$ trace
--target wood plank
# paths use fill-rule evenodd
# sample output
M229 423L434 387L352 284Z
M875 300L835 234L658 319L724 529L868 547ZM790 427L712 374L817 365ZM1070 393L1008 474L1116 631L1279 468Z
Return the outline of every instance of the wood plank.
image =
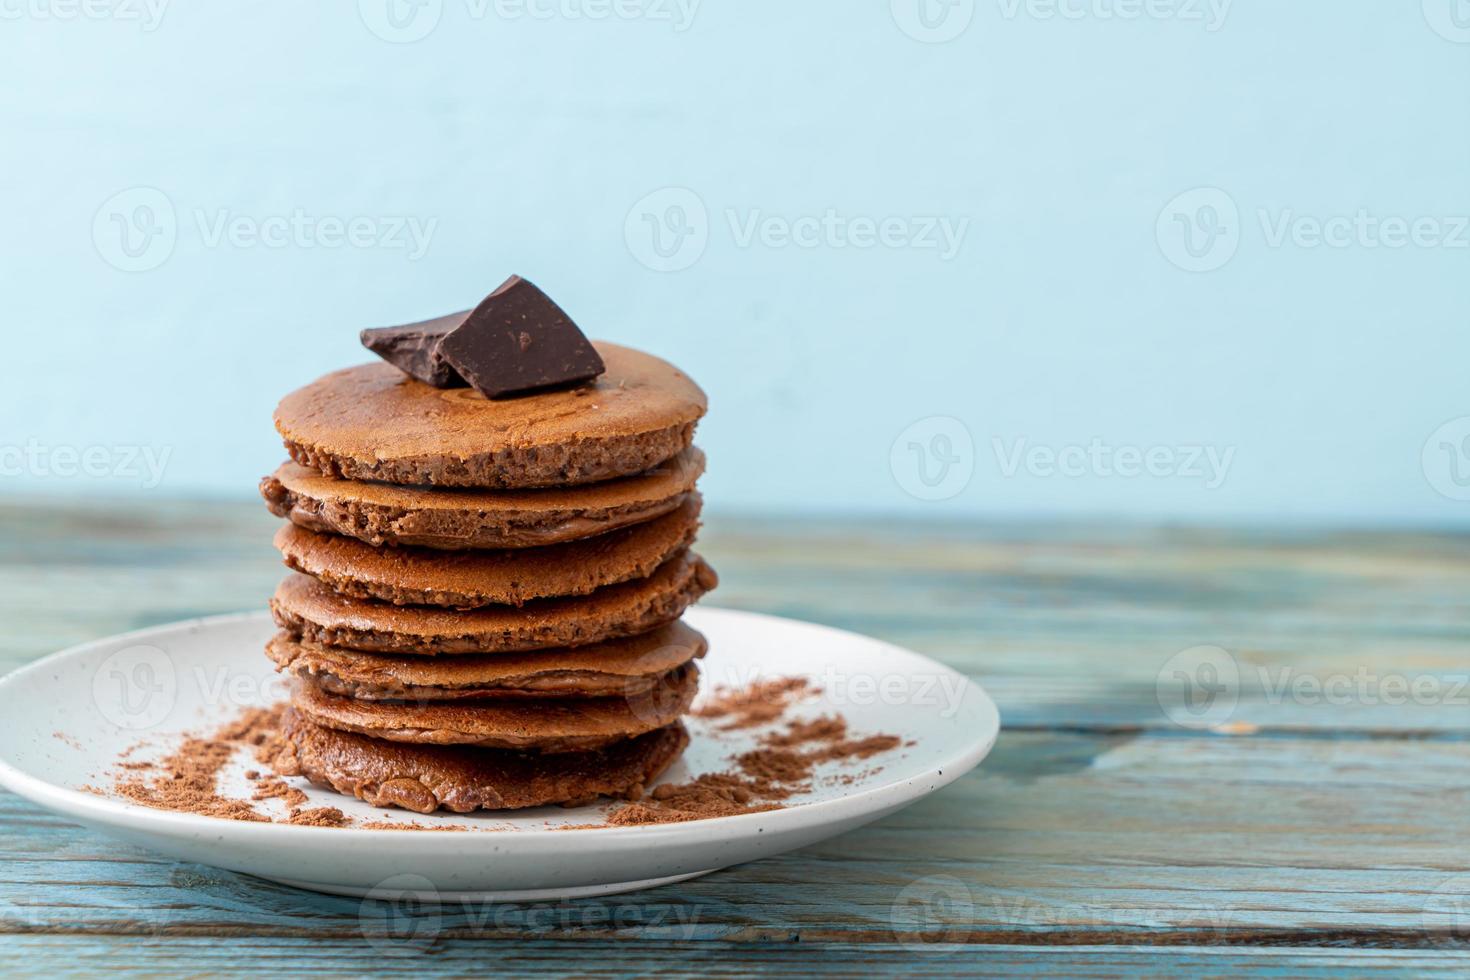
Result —
M948 978L973 975L1119 978L1241 975L1332 980L1347 975L1461 976L1470 970L1470 950L1386 950L1276 947L1236 948L1152 948L1080 946L1053 948L990 945L917 947L831 944L815 949L797 942L757 946L720 943L611 943L598 941L502 943L441 939L394 954L362 941L263 937L239 945L205 938L32 935L0 937L0 964L40 976L106 971L109 975L157 977L212 975L302 975L321 976L483 974L492 969L496 977L573 975L591 980L637 977L680 977L695 974L723 977L846 977L866 975Z
M872 826L804 850L646 893L551 906L497 906L457 903L429 912L438 935L748 942L886 942L940 938L967 944L1020 942L1220 944L1369 942L1390 947L1470 940L1470 857L1463 847L1470 745L1464 742L1136 736L1026 732L1005 734L987 766L933 797ZM318 896L204 867L178 865L83 832L10 796L0 796L0 932L124 932L151 935L353 936L361 929L360 902Z
M700 544L723 574L713 604L772 612L867 632L938 657L976 678L995 696L1010 727L1174 728L1159 702L1159 676L1175 653L1201 644L1220 645L1236 659L1241 675L1230 723L1273 729L1465 735L1470 729L1470 537L1458 535L1181 530L1113 527L863 525L714 519ZM0 505L0 608L11 627L0 640L0 668L9 668L53 649L117 631L197 615L261 606L281 572L269 539L277 521L255 504L219 502L104 512L79 507L42 510Z
M1464 731L1470 724L1470 670L1465 653L1470 637L1470 540L1463 535L1211 531L1084 526L1059 531L1051 526L932 528L900 525L839 532L820 524L785 530L760 526L727 530L717 524L707 537L726 582L717 596L721 604L795 615L883 637L929 654L973 675L997 698L1008 726L1171 727L1158 701L1159 671L1181 650L1205 644L1226 648L1240 664L1239 704L1230 721L1259 727L1399 732Z
M925 974L975 971L1139 975L1275 969L1281 975L1458 968L1470 937L1470 860L1464 854L1470 714L1456 698L1470 632L1470 538L1461 535L1055 526L850 525L714 517L701 546L723 573L719 602L867 631L942 658L980 680L999 700L1009 728L982 770L891 819L806 850L645 894L548 906L454 906L403 912L401 925L435 924L432 948L412 964L483 969L484 937L526 970L578 967L592 975L675 972L686 962L776 972L812 971L806 948L819 944L851 972L861 963ZM90 834L0 793L0 953L43 965L94 961L149 973L224 949L252 963L314 956L323 970L367 971L361 903L293 890L204 867L179 865ZM0 667L110 632L189 616L261 606L281 572L269 540L276 521L251 502L108 507L0 505ZM1185 730L1169 721L1158 702L1158 671L1176 651L1205 642L1230 649L1244 675L1227 735ZM1276 686L1282 679L1352 677L1434 681L1431 697L1394 702L1352 689L1345 704ZM1061 960L1039 960L1057 942L1069 945ZM1322 946L1288 956L1275 946Z

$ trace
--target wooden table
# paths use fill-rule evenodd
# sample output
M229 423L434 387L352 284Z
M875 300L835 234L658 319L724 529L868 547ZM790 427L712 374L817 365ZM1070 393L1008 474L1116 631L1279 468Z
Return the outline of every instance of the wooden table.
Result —
M680 974L701 966L729 974L1028 973L1136 976L1265 971L1288 975L1339 975L1377 968L1465 974L1470 962L1470 538L1438 534L1209 531L1112 525L916 525L713 520L703 549L723 574L717 604L808 619L873 634L940 658L978 679L1000 703L1006 730L982 769L892 818L812 848L642 894L550 905L422 908L397 923L408 939L390 947L365 941L359 902L301 892L206 867L177 864L95 835L0 793L0 966L8 973L99 969L189 973L270 969L358 973L392 969L508 975L541 970L591 976ZM134 627L263 604L279 573L268 515L252 503L158 504L149 508L0 507L0 665L7 669L62 646ZM1218 645L1238 668L1238 685L1212 684L1212 728L1176 724L1160 705L1182 703L1178 652Z

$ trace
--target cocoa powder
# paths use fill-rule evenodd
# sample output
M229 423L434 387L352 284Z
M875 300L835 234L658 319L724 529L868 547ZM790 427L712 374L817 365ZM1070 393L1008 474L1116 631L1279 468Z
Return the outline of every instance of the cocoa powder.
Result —
M257 772L252 778L247 772L247 777L255 781L256 789L251 798L254 802L269 799L282 799L289 808L298 808L307 802L308 798L304 792L288 784L280 777L273 775L263 775Z
M900 746L899 737L882 733L850 739L846 720L839 715L828 715L809 720L791 720L780 730L763 734L758 748L736 755L730 771L702 775L687 783L657 786L645 799L616 808L607 818L606 826L625 826L671 823L779 809L793 794L810 788L817 764L862 759ZM734 715L735 720L719 729L747 728L779 719L797 696L811 690L803 678L788 678L758 682L741 691L726 691L705 707L704 717L722 718ZM835 777L844 785L850 785L856 777L850 772ZM877 773L878 769L868 769L862 775Z
M809 721L794 720L788 723L784 731L765 734L760 740L762 745L773 747L787 747L821 741L834 741L845 737L847 732L847 721L839 716L825 715Z
M658 786L645 800L621 805L609 815L606 826L630 826L679 822L778 809L777 803L759 800L755 782L730 773L713 773L703 775L688 783ZM587 827L604 826L593 824Z
M865 759L882 752L888 751L899 746L902 742L899 737L886 734L877 734L855 739L838 740L817 748L808 754L808 758L815 763L853 759Z
M340 809L333 807L318 807L307 809L296 808L291 810L285 822L296 825L323 827L340 827L349 826L352 821Z
M271 818L255 809L250 803L279 798L290 808L286 823L315 826L345 826L351 822L339 809L327 807L301 809L308 796L278 777L251 769L246 774L256 785L250 801L223 796L218 790L218 776L241 747L252 749L257 759L268 760L279 747L280 709L248 709L208 736L187 736L176 750L157 762L125 761L137 745L123 752L114 791L130 801L159 809L254 822L271 822ZM148 777L130 774L141 770L152 770Z
M579 825L574 829L670 823L776 810L794 794L810 789L818 764L868 758L903 744L898 737L882 733L850 738L847 721L838 714L787 721L781 729L761 734L755 749L734 756L727 771L704 774L685 783L660 785L642 799L620 805L610 813L604 823ZM285 824L324 827L351 827L353 820L336 807L305 808L308 796L269 771L250 769L245 774L256 786L249 801L222 796L217 789L218 776L239 748L248 747L265 767L283 746L279 708L249 709L208 737L187 737L176 750L157 762L124 762L137 745L122 753L115 790L125 798L151 807L247 821L271 822L250 803L280 798L289 809ZM718 721L717 732L745 730L781 722L787 710L804 698L821 692L804 677L785 677L759 680L740 689L720 688L693 715ZM374 820L359 825L367 829L463 831L466 827ZM844 785L880 771L877 767L833 776ZM132 774L143 769L152 770L147 777Z
M693 716L708 719L726 719L726 723L718 727L720 731L733 731L753 728L779 720L791 705L802 698L819 694L821 690L802 677L781 677L756 681L740 688L718 687L706 702L692 712Z
M415 822L399 822L383 820L367 821L359 825L363 829L388 830L427 831L465 832L470 829L462 825L455 825L449 824L434 826L427 825Z
M254 709L222 728L212 737L186 737L177 750L160 760L149 777L125 776L117 780L115 791L130 801L156 808L245 821L268 822L269 818L256 810L246 801L224 797L217 792L218 775L242 743L253 744L256 736L278 721L274 712Z

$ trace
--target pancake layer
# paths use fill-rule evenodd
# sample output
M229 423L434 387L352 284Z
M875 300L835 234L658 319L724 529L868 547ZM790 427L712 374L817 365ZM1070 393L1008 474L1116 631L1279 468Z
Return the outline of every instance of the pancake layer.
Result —
M519 607L488 607L463 612L424 606L398 606L343 596L314 578L294 572L281 582L270 602L276 623L295 637L323 646L418 655L513 652L560 647L574 647L641 633L677 619L699 597L716 587L718 579L713 570L695 553L686 550L663 564L647 578L608 586L586 596L536 600Z
M637 636L575 648L493 655L464 655L448 658L402 657L331 648L299 642L283 631L267 643L266 654L283 670L312 680L326 693L368 701L387 700L445 701L484 698L597 697L609 696L644 697L670 672L703 655L707 648L703 635L678 621Z
M698 688L698 669L691 662L671 673L647 695L641 697L443 702L371 702L328 694L312 679L297 677L292 682L291 705L302 717L317 725L392 741L420 744L456 744L544 753L590 751L675 723L691 704Z
M276 408L275 423L293 460L331 477L447 487L519 488L576 485L635 475L679 454L690 445L695 425L706 409L706 396L684 373L652 355L602 342L595 345L608 370L588 386L493 401L468 388L437 389L408 377L388 363L376 362L334 372L286 396Z
M392 544L443 549L539 547L589 537L657 518L683 504L705 467L704 453L695 446L639 475L586 486L529 490L438 489L336 479L289 461L260 482L260 491L272 513L307 529L355 537L372 545Z
M359 598L378 599L398 605L428 605L467 609L498 604L520 605L531 599L588 594L601 587L646 576L692 543L699 526L700 497L693 493L677 510L655 520L591 538L535 549L446 552L426 549L373 546L354 538L311 531L289 523L282 526L273 540L288 567L317 578L339 593Z
M427 814L441 808L454 812L513 809L552 804L581 805L601 796L636 798L681 754L688 742L687 731L678 723L593 752L540 755L457 746L419 745L390 742L316 726L288 709L284 724L285 747L272 763L281 775L299 776L376 806L395 806Z

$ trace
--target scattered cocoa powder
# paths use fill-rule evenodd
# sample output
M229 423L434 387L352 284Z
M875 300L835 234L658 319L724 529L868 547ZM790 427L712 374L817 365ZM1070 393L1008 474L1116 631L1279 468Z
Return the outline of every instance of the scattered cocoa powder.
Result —
M340 809L333 807L321 807L302 809L298 807L291 810L285 822L295 825L323 827L342 827L350 825L352 821Z
M789 722L784 731L769 733L761 737L761 744L770 747L789 747L817 741L834 741L845 737L847 732L847 721L839 716L825 715L808 721L794 720Z
M701 775L688 783L659 785L644 800L623 805L610 813L605 825L622 826L669 823L775 810L794 794L810 788L817 764L866 758L901 745L900 738L886 733L850 738L846 720L837 714L787 722L783 729L761 735L758 748L736 755L731 771ZM724 690L697 715L708 718L735 717L721 732L776 722L798 696L812 690L802 677L758 682L738 691ZM835 777L842 785L851 785L857 776L846 772ZM862 775L871 775L879 769L866 769Z
M119 779L116 791L128 800L151 807L245 821L268 821L267 817L259 813L247 802L220 796L216 787L218 774L229 761L237 747L237 743L217 738L187 737L177 750L160 761L158 774L146 779L134 777Z
M837 714L786 722L783 728L760 735L757 748L732 757L729 771L704 774L686 783L660 785L642 799L620 805L609 814L605 823L565 826L560 829L662 824L781 809L785 800L811 786L817 764L867 758L905 744L898 737L882 733L850 738L846 720ZM250 803L279 798L289 809L285 824L339 828L353 825L352 819L336 807L305 808L308 796L269 771L250 769L244 775L256 785L250 802L219 795L217 778L237 749L248 746L266 767L285 744L279 730L281 707L248 710L207 737L187 737L177 750L157 762L119 762L120 770L156 769L150 777L118 777L116 791L129 800L153 807L247 821L271 822ZM784 677L756 681L740 689L720 688L694 713L696 717L721 721L716 731L731 732L775 724L797 702L820 691L804 677ZM373 820L360 824L364 829L466 832L462 825ZM845 785L882 770L875 766L858 773L839 773L833 778ZM133 745L120 755L122 761L140 745Z
M627 826L679 822L745 813L768 811L780 808L776 803L757 799L757 784L753 781L731 773L709 773L683 784L668 784L657 787L644 800L620 806L607 817L606 826Z
M262 775L257 771L253 780L257 787L251 798L254 802L269 799L282 799L289 808L299 808L309 800L306 794L300 790L287 784L282 778L271 774Z
M899 746L902 740L897 736L886 734L877 734L859 738L839 740L821 746L808 754L808 758L815 763L853 759L866 759L881 752L889 751Z
M269 769L272 761L287 744L280 728L285 705L281 704L268 709L247 709L233 722L228 724L221 729L219 737L251 747L255 759Z
M735 762L739 770L748 778L750 786L757 795L768 800L785 800L811 780L812 766L803 755L789 749L773 749L767 748L746 752L736 757Z
M722 731L733 731L753 728L779 720L793 703L803 698L820 693L820 689L815 687L805 677L781 677L752 682L744 687L734 688L727 686L717 687L707 701L691 713L696 717L711 719L727 719L726 723L718 727Z
M138 746L131 746L121 754L118 767L124 774L146 769L155 770L149 777L123 775L116 780L115 791L128 800L155 808L253 822L270 822L270 818L253 807L250 803L280 798L291 810L286 822L322 826L342 826L351 821L336 808L301 809L308 796L276 776L252 770L248 773L257 786L249 801L222 796L217 789L218 776L240 747L249 747L259 759L268 759L278 749L281 708L249 709L222 725L213 735L186 737L176 750L156 762L125 760Z
M462 825L445 824L432 826L414 822L399 822L383 820L374 820L357 825L364 829L389 830L466 832L470 829Z

